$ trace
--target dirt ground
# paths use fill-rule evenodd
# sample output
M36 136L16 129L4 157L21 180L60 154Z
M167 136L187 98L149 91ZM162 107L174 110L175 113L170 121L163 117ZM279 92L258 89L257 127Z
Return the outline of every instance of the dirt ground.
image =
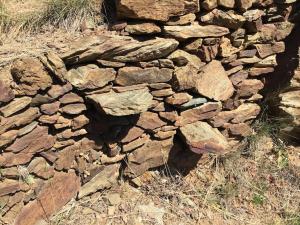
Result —
M244 150L227 154L221 157L210 155L203 157L198 163L197 167L185 176L180 175L178 171L167 166L147 173L133 182L123 181L111 189L96 193L77 202L73 201L51 219L50 224L55 225L100 225L104 224L119 225L199 225L242 225L246 224L257 225L300 225L300 148L289 147L278 150L270 138L261 137Z

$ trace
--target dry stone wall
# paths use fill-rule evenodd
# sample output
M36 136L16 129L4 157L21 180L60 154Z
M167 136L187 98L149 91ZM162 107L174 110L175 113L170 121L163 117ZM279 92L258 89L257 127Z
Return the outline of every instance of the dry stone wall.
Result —
M68 50L62 54L50 52L34 57L21 58L1 70L0 91L0 178L0 214L2 224L32 225L41 220L46 220L72 198L82 198L102 189L111 187L122 176L132 180L150 169L164 165L173 151L191 151L198 154L209 153L222 153L232 150L242 138L252 134L251 122L259 115L261 109L258 103L263 97L258 93L264 88L264 76L273 71L276 64L276 54L285 51L284 38L293 30L293 23L287 22L293 6L293 1L254 0L171 0L117 0L118 22L111 27L120 35L96 35L85 37L69 45Z

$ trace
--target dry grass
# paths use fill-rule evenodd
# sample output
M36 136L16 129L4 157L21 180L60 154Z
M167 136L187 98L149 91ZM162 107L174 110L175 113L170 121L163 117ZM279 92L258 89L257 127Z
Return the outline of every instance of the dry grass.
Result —
M49 27L61 28L73 30L78 30L83 21L97 23L101 22L101 1L93 0L0 0L0 28L3 33L10 33L31 32L37 32L49 29Z

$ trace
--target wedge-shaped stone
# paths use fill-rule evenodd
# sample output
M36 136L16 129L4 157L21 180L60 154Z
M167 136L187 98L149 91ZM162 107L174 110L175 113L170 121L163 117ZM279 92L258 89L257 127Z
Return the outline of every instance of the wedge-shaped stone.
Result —
M120 18L121 17L136 19L145 19L163 21L168 21L171 16L177 16L189 13L194 13L200 11L199 0L159 0L161 1L153 0L146 0L142 1L138 0L117 0L117 12Z
M222 65L219 61L214 60L205 66L204 66L200 72L199 76L195 82L196 82L196 89L198 93L206 97L219 101L224 101L230 98L233 94L234 90L233 86L224 69Z
M168 160L169 154L173 145L173 138L168 138L170 139L162 140L164 141L151 140L141 147L137 149L128 155L128 161L127 165L128 165L124 172L126 176L133 178L137 177L141 175L148 170L148 169L157 167L166 164Z
M264 58L271 55L283 52L285 51L285 43L283 42L274 42L276 43L268 44L258 44L254 45L256 48L260 57L263 58Z
M62 57L66 64L74 64L90 62L98 60L105 60L117 62L138 62L149 61L165 57L175 50L179 44L176 40L172 39L158 38L145 41L138 41L131 38L118 36L109 37L105 36L92 36L90 37L81 39L75 42L69 47L69 51L65 53Z
M227 149L229 146L227 141L225 137L221 134L219 130L215 128L212 128L208 123L199 121L194 123L186 125L180 128L180 131L183 138L187 145L189 146L190 150L194 152L199 154L212 152L213 153L224 153Z
M103 94L93 95L87 97L95 104L98 109L106 114L116 116L123 116L137 114L148 111L147 110L151 107L153 98L148 89L142 89L130 91L119 93L111 92Z
M79 192L78 197L79 198L89 195L98 191L106 188L110 188L111 186L117 182L119 175L120 164L113 164L111 165L107 165L102 167L101 171L88 182L82 186Z
M44 185L37 196L36 200L32 201L25 206L17 217L14 225L33 225L38 224L41 220L45 221L54 214L56 213L66 204L73 198L75 197L80 187L80 179L73 171L66 173L56 173L53 179L49 180L46 185Z
M198 24L192 24L194 25L182 26L165 26L163 27L164 31L165 34L174 38L182 40L182 39L195 38L216 37L220 37L225 35L229 33L229 29L228 28L212 25L207 25L203 26Z
M124 86L128 86L137 84L148 83L148 84L155 83L167 82L171 80L173 71L174 70L165 68L160 69L156 67L152 67L143 69L139 67L125 67L120 69L119 69L117 78L115 82L120 85Z
M87 89L91 90L103 87L115 79L116 73L114 69L107 68L105 69L99 68L98 66L91 64L89 64L89 65L76 68L77 69L72 69L65 75L65 79L71 83L75 88L79 90L83 90Z
M4 102L5 103L9 102L10 101L15 97L13 91L9 86L9 85L1 80L0 81L0 104Z

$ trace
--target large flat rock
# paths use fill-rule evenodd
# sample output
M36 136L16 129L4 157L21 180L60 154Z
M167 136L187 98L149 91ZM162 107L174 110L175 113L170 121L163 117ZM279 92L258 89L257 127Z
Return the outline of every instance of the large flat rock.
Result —
M119 68L118 75L116 81L117 84L124 86L135 85L135 84L150 83L148 84L154 83L167 82L171 80L173 71L174 70L165 68L160 69L156 67L145 68L145 69L138 67L125 67L120 69Z
M121 17L136 19L145 19L163 21L168 21L170 16L177 16L189 13L194 13L200 10L199 0L158 0L160 1L154 0L146 0L142 1L138 0L117 0L117 12L120 18Z
M108 93L91 95L87 97L95 104L98 109L106 114L114 116L124 116L128 115L139 114L148 110L151 106L153 97L149 92L148 88L145 88L137 90L127 91L119 93L116 93L112 91Z
M200 25L195 23L195 24L184 26L165 26L163 27L164 33L168 36L178 39L182 40L192 38L197 38L216 37L220 37L225 35L229 33L229 29L224 27L213 25Z
M90 62L98 60L104 60L116 62L136 62L149 61L165 57L175 50L179 44L176 40L172 39L162 38L158 38L145 41L138 41L128 37L116 36L91 36L89 37L80 39L70 45L68 51L62 55L62 58L66 64L74 64Z
M180 131L184 140L189 147L191 151L192 151L199 154L210 152L215 153L223 153L227 150L228 146L228 143L225 137L221 134L219 130L215 128L212 128L208 123L199 121L198 122L192 123L184 126L180 128Z

